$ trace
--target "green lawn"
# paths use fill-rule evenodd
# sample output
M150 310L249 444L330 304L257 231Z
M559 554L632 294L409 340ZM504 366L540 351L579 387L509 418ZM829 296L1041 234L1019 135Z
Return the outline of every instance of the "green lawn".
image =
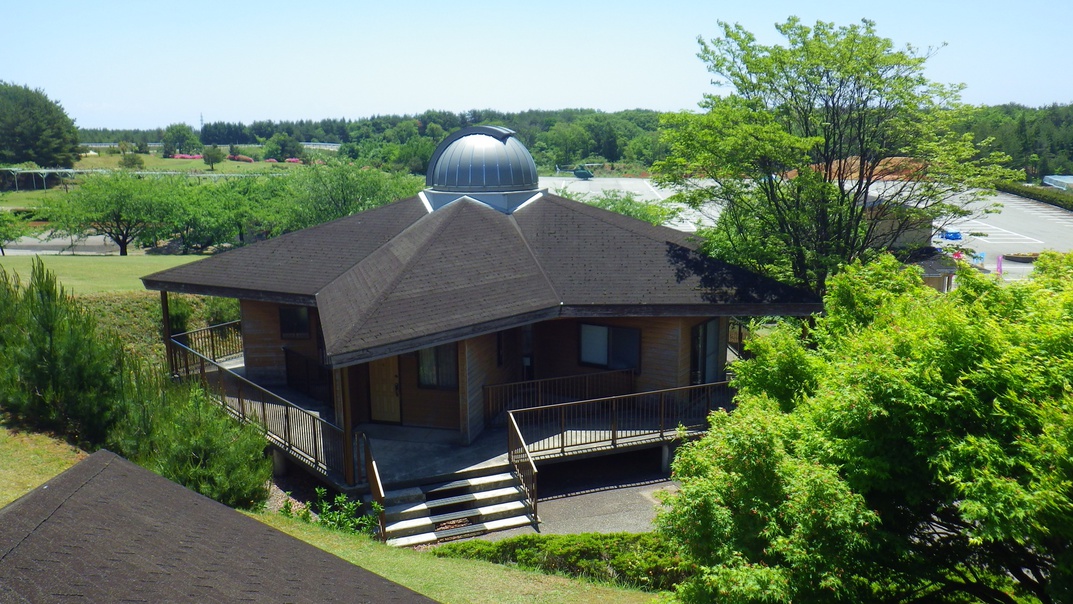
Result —
M76 294L88 294L108 292L144 291L140 277L205 257L196 255L163 255L99 256L65 255L18 256L11 255L0 257L0 266L9 272L15 271L25 283L29 278L32 260L36 257L42 260L46 268L55 273L60 283L70 292Z
M45 435L29 432L21 432L8 427L0 417L0 508L25 494L51 478L67 469L86 456L84 452L59 440Z

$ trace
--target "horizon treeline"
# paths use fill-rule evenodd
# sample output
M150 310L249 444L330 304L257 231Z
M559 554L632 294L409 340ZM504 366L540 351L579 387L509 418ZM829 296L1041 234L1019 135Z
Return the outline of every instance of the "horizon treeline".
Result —
M566 165L588 162L626 162L646 166L666 155L658 134L660 111L639 109L611 112L580 108L572 109L503 112L492 110L473 110L460 112L430 110L419 114L378 115L357 119L333 118L317 120L260 120L249 123L220 121L205 123L198 134L203 145L244 145L263 144L276 135L285 135L299 141L341 144L340 154L385 169L423 174L435 145L450 132L472 125L501 125L515 130L541 166ZM962 128L979 140L994 138L992 149L1006 153L1012 158L1009 168L1023 169L1030 180L1038 180L1047 174L1073 174L1073 104L1057 104L1035 108L1012 103L980 107ZM140 129L78 128L82 143L159 142L166 128Z
M332 118L319 120L232 122L205 122L199 133L201 144L218 146L263 144L276 135L284 135L302 142L337 143L341 145L340 154L379 167L407 170L414 173L423 173L436 144L451 132L471 125L500 125L514 130L539 163L545 165L577 164L585 161L630 162L647 166L662 156L658 133L660 112L642 109L628 110L610 113L592 109L563 109L559 110L533 110L511 113L488 110L472 110L460 113L431 110L415 115L380 115L357 119ZM150 143L162 140L165 128L142 130L90 128L79 128L80 140L84 143Z

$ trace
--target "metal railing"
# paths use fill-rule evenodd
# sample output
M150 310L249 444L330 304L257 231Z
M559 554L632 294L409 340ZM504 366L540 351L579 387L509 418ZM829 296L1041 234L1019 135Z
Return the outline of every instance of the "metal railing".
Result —
M174 335L172 339L217 363L223 359L236 358L243 354L243 341L241 329L241 321L235 321L211 326Z
M485 421L498 426L505 422L503 412L571 401L586 400L630 393L635 391L635 371L632 369L597 372L571 376L533 380L484 386Z
M508 447L507 454L509 462L515 475L520 481L530 507L534 524L539 522L537 506L537 468L519 428L512 415L509 415L508 428Z
M173 360L172 373L178 377L199 378L211 394L234 416L242 421L255 424L264 430L269 441L301 463L339 483L344 471L343 430L335 425L223 367L209 358L173 338L170 345L169 358Z
M374 457L370 439L363 433L356 433L354 451L360 450L357 445L359 438L363 443L365 474L373 501L377 503L379 507L378 513L379 537L381 541L387 541L386 524L386 500L384 487L379 474L377 463Z
M332 404L332 372L317 360L287 347L283 347L286 379L287 386L329 405Z
M569 455L628 445L633 445L676 439L678 426L697 432L706 430L708 413L716 409L731 409L733 392L726 382L699 385L513 410L508 412L529 452L535 458Z

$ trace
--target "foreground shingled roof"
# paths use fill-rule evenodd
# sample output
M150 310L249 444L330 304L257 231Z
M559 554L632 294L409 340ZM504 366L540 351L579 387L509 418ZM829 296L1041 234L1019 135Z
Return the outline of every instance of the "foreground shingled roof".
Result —
M283 533L139 467L107 451L99 451L0 511L0 602L116 601L267 602L433 602L428 598Z
M568 316L629 316L806 315L822 310L815 296L697 253L689 235L546 193L508 215L466 196L430 214L419 196L144 277L146 288L314 306L319 310L326 354L336 366L394 354L545 319Z

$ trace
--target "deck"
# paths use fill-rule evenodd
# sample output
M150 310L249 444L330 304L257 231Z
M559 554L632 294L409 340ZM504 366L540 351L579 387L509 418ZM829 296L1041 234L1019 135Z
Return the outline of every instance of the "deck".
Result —
M707 415L715 409L730 409L732 393L725 382L647 392L621 394L627 375L579 376L509 386L514 400L502 398L486 411L498 418L469 446L460 446L454 431L367 424L359 426L351 447L344 446L344 432L334 421L333 413L324 403L296 390L275 387L271 390L247 380L242 374L240 331L236 323L175 336L169 354L172 371L176 376L199 377L236 418L260 426L271 444L294 461L344 491L357 492L404 486L509 464L515 473L530 480L534 500L536 464L573 456L597 455L655 446L702 433L707 428ZM347 450L356 474L351 482L344 478ZM538 392L540 401L516 399ZM370 474L380 475L377 487L370 483ZM598 396L609 389L617 394ZM594 386L604 382L603 390Z

